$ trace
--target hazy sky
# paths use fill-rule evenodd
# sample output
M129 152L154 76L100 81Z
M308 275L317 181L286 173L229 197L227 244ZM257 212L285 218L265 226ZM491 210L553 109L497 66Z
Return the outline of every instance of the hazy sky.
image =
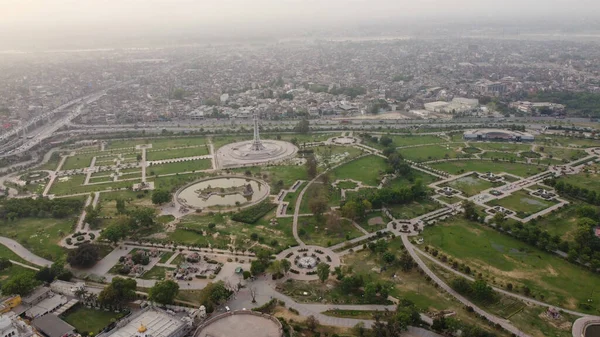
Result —
M579 15L600 15L600 0L384 0L0 0L0 40L38 38L42 35L55 38L63 33L65 38L95 36L100 33L142 36L188 29L224 30L234 34L239 30L240 34L252 30L267 32L276 32L281 29L299 31L317 27L341 25L348 26L385 21L422 20L435 17L447 20L465 20L472 17L480 21L496 20L502 17L521 18L525 21L549 16L561 17L561 23L575 18Z

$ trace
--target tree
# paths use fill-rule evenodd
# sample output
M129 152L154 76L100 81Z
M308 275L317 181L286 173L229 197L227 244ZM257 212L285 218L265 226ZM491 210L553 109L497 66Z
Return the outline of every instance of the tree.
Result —
M314 156L308 156L307 159L305 166L306 166L307 174L310 179L312 179L316 177L317 173L317 162Z
M384 136L386 135L382 136L381 136L379 140L379 143L385 147L387 147L392 144L393 140L388 136Z
M399 262L401 269L405 272L407 272L411 270L414 266L414 262L412 257L408 252L404 251L400 257Z
M276 260L271 262L268 268L269 272L274 275L278 275L282 273L281 272L282 268L281 263L279 260Z
M310 132L310 124L308 120L309 119L304 118L298 122L294 129L294 131L302 134L306 134L306 133Z
M342 206L341 211L343 216L352 220L357 219L355 218L359 217L359 212L361 212L361 207L357 202L352 200L352 201L347 202Z
M2 294L12 294L24 296L28 295L34 288L37 284L32 273L28 272L24 272L11 276L8 281L7 281L2 284Z
M307 317L306 322L308 329L313 332L315 331L319 324L319 322L314 315L309 315L311 316Z
M117 199L116 201L116 205L117 213L120 214L125 214L126 212L125 201L122 199Z
M285 274L287 274L291 268L291 263L288 259L285 259L281 260L281 266Z
M474 297L478 299L484 301L489 301L493 300L494 296L494 292L492 288L482 279L477 279L471 286L473 293Z
M325 282L328 278L330 273L330 268L329 264L322 262L317 265L317 274L321 282Z
M172 197L170 192L166 190L162 190L158 189L160 190L154 190L152 194L152 203L158 205L163 204L168 202L171 201Z
M112 242L114 244L118 243L122 238L124 238L127 233L127 227L118 221L113 222L103 230L101 234L102 238Z
M155 216L155 211L153 208L145 207L140 207L134 209L130 211L130 223L131 227L135 228L141 226L146 227L150 227L154 224Z
M165 280L157 282L150 290L149 293L149 298L150 300L164 305L168 304L172 304L177 295L179 291L179 287L178 283L172 280Z
M317 196L319 197L314 198L309 201L309 207L311 211L317 218L321 219L328 206L327 204L327 200L322 196Z
M464 201L463 203L463 207L465 211L464 215L466 219L471 220L477 220L478 216L475 206L475 204L471 201Z
M100 303L106 306L115 306L120 307L124 304L130 301L135 299L136 295L135 290L136 292L137 283L134 279L115 277L110 284L101 291L98 297Z
M470 282L466 279L462 277L459 277L451 281L451 287L458 292L462 294L467 294L471 293L472 289Z
M492 222L498 226L502 226L503 222L504 224L505 217L504 219L504 214L500 212L498 212L493 216L492 221Z
M11 261L7 258L2 257L1 259L0 257L0 271L2 271L6 269L11 267L13 265Z
M78 268L88 268L92 266L97 262L99 255L97 246L93 244L81 244L77 249L70 251L67 258L67 262L72 266Z

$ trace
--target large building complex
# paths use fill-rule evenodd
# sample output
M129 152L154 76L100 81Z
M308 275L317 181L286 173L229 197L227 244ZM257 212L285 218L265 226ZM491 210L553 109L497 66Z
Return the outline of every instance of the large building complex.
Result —
M170 314L161 309L153 307L147 307L118 322L116 327L110 331L98 335L98 337L131 337L135 336L142 337L184 337L192 328L192 322L191 318L184 316L180 317L175 315Z
M239 310L241 311L230 312L216 316L203 323L196 332L195 337L244 337L248 336L257 337L283 337L283 329L281 323L275 318L269 315L253 311Z

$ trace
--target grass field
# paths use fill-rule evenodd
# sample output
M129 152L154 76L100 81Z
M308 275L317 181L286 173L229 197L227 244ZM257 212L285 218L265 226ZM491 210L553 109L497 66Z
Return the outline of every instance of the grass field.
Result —
M570 204L537 220L540 229L545 230L551 235L556 235L560 236L562 240L572 241L578 228L577 223L580 218L577 212L577 208L584 204L581 202L571 202Z
M567 161L571 161L585 157L587 155L585 151L572 149L568 149L553 147L544 147L544 153L551 156L555 159L561 159Z
M536 138L536 143L547 145L567 146L574 147L591 147L600 146L600 140L581 138L566 137L554 135L543 135Z
M525 161L526 159L524 158L518 157L516 153L499 152L493 151L488 151L480 155L481 158L498 159L511 161L509 160L517 161L515 160Z
M212 161L209 159L199 159L201 160L196 160L181 162L170 163L166 164L152 165L147 168L147 175L158 175L178 173L198 171L205 170L212 168Z
M290 189L297 180L308 180L306 168L304 165L288 165L286 166L258 166L254 167L233 169L231 172L242 175L247 171L251 172L253 176L269 182L273 192L278 192L279 188ZM283 184L278 186L279 181Z
M127 188L133 186L131 185L137 181L130 181L110 182L98 184L90 185L82 185L85 179L85 175L74 175L76 176L71 176L69 180L65 182L60 182L56 180L50 189L49 193L54 194L59 196L72 194L77 193L83 193L108 190L113 189Z
M391 135L390 137L392 138L394 146L399 147L415 145L426 144L431 144L444 143L447 141L437 136L429 135L422 135L418 136L412 135Z
M199 137L170 137L150 139L150 143L152 144L152 150L158 149L162 149L178 147L192 146L196 146L206 144L208 141L207 137L203 136Z
M150 270L145 272L142 276L141 278L143 279L152 280L163 280L166 276L166 271L174 270L172 268L168 268L159 266L155 266L150 269Z
M67 170L85 168L89 167L90 164L93 157L97 155L93 154L78 154L80 155L71 156L67 158L65 162L61 168L62 171Z
M15 221L7 222L0 222L0 231L2 235L11 238L20 243L35 254L50 260L55 260L66 255L66 251L62 247L58 246L58 242L66 235L72 232L76 219L32 218L23 218Z
M0 244L0 258L6 258L10 260L26 264L30 264L4 245Z
M516 212L518 217L524 218L552 206L556 204L556 202L546 200L529 195L526 191L519 190L504 198L490 201L488 204L492 206L496 206L498 205L507 208Z
M146 155L148 161L152 161L170 159L175 158L179 158L199 156L209 155L209 148L206 146L200 146L198 147L194 147L174 149L163 150L155 151L148 151Z
M319 166L320 171L340 163L343 161L348 161L361 155L363 151L355 147L343 146L339 146L330 145L326 146L321 146L313 147L315 157Z
M573 185L578 187L596 191L600 191L600 174L596 173L580 173L572 175L566 175L559 178L559 180Z
M482 273L489 283L501 286L509 282L518 287L526 286L530 288L533 294L544 296L544 301L556 305L577 310L583 310L576 304L586 302L591 296L589 284L600 284L600 276L591 273L556 256L521 242L509 236L472 222L457 217L435 226L426 228L423 235L426 244L433 246L453 258L463 262L470 266L474 273ZM593 303L600 303L600 292L593 292Z
M460 155L467 156L467 155L458 152L456 148L448 145L440 144L441 145L419 146L420 147L407 148L398 150L401 155L405 158L417 162L422 162L435 160L455 158Z
M387 223L391 220L381 211L375 211L368 213L365 218L357 221L361 227L369 232L375 232L387 228Z
M328 139L333 137L340 136L340 133L315 133L301 134L279 133L260 133L261 139L271 139L275 140L279 136L280 140L289 142L293 139L296 139L297 144L302 145L300 144L311 142L317 142L324 141Z
M91 309L83 306L78 306L68 311L61 317L64 321L73 326L80 333L90 332L96 334L108 325L112 323L113 319L116 320L120 317L120 314L109 311Z
M495 173L507 172L516 175L523 177L534 175L545 170L547 166L526 165L528 164L501 162L497 162L478 160L466 160L462 161L453 161L429 164L430 167L453 174L458 174L470 171L474 171L482 173L490 172Z
M387 167L386 160L377 156L369 155L371 156L366 156L336 168L332 173L332 181L339 179L352 179L363 182L365 185L376 186L380 183L380 177L385 171Z
M486 180L478 178L476 174L473 174L448 182L439 186L444 187L448 186L458 190L462 191L465 196L469 197L477 194L485 190L496 186L495 184Z
M252 135L248 134L241 134L243 135L227 136L219 136L213 137L212 141L214 146L216 152L220 147L221 147L227 144L249 140L253 139Z
M298 233L300 237L306 244L327 247L355 238L363 234L348 220L343 219L337 229L329 229L324 221L320 222L314 217L300 217L298 221Z
M411 176L407 177L408 176L399 176L389 181L389 187L394 188L399 188L408 187L414 184L415 181L420 180L422 181L423 185L428 185L438 180L436 177L417 170L413 170Z
M483 150L496 151L516 152L523 151L527 151L531 150L532 145L526 144L511 143L503 142L496 143L482 142L469 142L471 146L479 148Z
M426 199L424 200L417 201L406 204L396 205L389 206L388 208L395 218L400 219L411 219L416 217L433 211L442 207L438 202Z
M210 244L215 248L228 249L228 246L248 248L255 245L280 251L296 244L292 234L291 218L287 218L277 219L279 225L270 225L269 220L275 216L273 211L252 225L236 222L229 219L229 217L218 214L211 216L189 215L183 218L174 232L168 233L168 239L182 244L206 246ZM185 230L184 227L203 231L205 235L201 235L193 231ZM250 238L253 233L257 233L259 240L256 242ZM212 230L207 226L211 223L215 223L216 227ZM277 244L273 245L273 240L277 240Z

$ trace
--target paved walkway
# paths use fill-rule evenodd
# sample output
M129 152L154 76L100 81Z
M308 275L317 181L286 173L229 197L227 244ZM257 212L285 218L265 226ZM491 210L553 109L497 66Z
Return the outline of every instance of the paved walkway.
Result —
M591 316L588 314L579 312L563 308L536 300L529 297L510 292L500 288L492 286L493 289L498 292L510 297L516 298L525 302L548 308L555 308L561 311L577 316ZM475 281L475 278L472 277L454 269L438 260L428 254L413 246L414 250L420 253L428 259L445 269L453 273L471 281Z
M19 243L9 238L3 237L0 236L0 244L2 244L26 261L36 265L44 267L52 265L53 262L45 259L34 254L24 247Z
M491 314L485 311L457 292L453 289L440 278L424 263L416 252L414 247L406 235L402 235L402 242L413 259L418 265L440 288L444 290L463 304L463 305L472 307L476 313L485 317L491 322L499 325L509 332L518 336L525 337L530 337L530 336L513 325L508 321Z

